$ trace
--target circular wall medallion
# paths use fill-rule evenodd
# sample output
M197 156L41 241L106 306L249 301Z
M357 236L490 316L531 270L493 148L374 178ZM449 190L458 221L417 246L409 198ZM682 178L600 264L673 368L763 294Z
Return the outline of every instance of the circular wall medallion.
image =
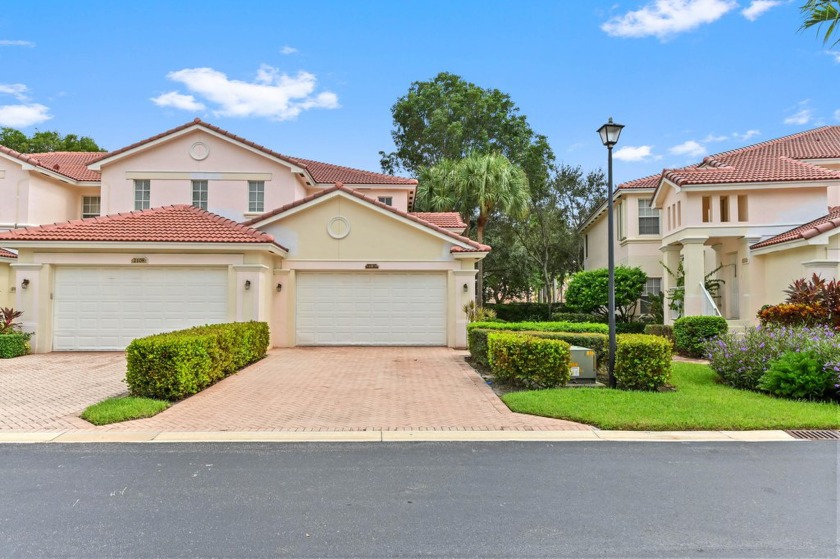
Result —
M330 236L335 239L342 239L348 236L350 232L350 223L345 217L335 217L330 219L327 225L327 231Z
M191 145L189 151L189 155L195 160L200 161L206 159L209 155L209 147L205 143L201 142L196 142Z

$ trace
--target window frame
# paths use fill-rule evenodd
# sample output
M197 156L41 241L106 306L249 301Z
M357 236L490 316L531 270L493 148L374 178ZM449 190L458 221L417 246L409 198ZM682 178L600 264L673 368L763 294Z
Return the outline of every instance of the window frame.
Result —
M389 206L393 206L393 196L378 196L377 199L379 202Z
M191 180L192 188L192 205L197 208L207 211L208 209L208 198L209 182L206 180Z
M92 218L101 216L101 196L82 196L82 210L81 215L82 219ZM92 210L91 212L89 204L93 202L95 199L96 209L95 214Z
M248 180L248 213L263 213L265 210L265 181Z
M650 313L651 302L649 298L650 295L656 295L663 293L662 288L662 277L648 277L647 279L640 298L639 313L642 315ZM658 285L658 289L654 287Z
M134 207L135 211L141 211L151 209L150 197L151 191L151 183L150 179L134 179Z
M650 200L640 198L638 201L638 223L637 223L639 235L661 235L661 215L659 210L650 207ZM656 225L655 232L647 231L643 231L643 221L649 226L655 220ZM643 210L647 213L652 213L655 215L643 215Z

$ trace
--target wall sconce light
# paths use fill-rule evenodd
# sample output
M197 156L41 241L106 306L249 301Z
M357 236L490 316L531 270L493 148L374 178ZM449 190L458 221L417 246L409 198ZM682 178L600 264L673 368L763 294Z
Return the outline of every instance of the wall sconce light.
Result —
M30 280L27 278L22 281L21 286L22 289L27 289L30 283Z
M278 293L282 291L282 284L278 283L276 287L276 290Z
M244 284L244 288L245 290L249 290L251 286L251 282L250 280L246 280Z
M464 283L463 285L463 289L464 293L467 293L469 291L469 287L467 283Z

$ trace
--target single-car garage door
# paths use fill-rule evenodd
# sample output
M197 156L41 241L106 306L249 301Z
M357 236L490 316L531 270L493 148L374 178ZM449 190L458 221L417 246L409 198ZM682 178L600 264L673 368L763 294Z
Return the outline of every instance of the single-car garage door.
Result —
M53 350L121 350L137 337L211 323L218 323L227 321L227 268L183 268L57 267L55 274L53 340Z
M296 340L298 345L447 345L446 315L446 275L441 273L360 272L356 273L339 272L333 273L297 272Z

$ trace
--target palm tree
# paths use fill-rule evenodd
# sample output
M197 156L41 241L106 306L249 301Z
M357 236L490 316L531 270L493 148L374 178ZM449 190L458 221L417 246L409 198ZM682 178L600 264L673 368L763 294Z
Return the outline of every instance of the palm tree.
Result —
M524 217L527 213L530 196L527 177L523 170L509 161L505 156L498 153L484 154L471 154L459 161L443 160L433 167L421 171L417 199L420 207L434 211L458 211L469 225L475 220L476 241L483 244L486 226L494 212L501 212L512 217ZM477 289L479 306L483 304L483 262L479 261Z
M834 33L840 20L840 3L836 0L808 0L799 8L803 14L804 20L800 28L800 32L815 26L820 29L824 23L828 25L823 38L823 43L828 44ZM840 37L833 42L832 46L837 45L840 41Z

